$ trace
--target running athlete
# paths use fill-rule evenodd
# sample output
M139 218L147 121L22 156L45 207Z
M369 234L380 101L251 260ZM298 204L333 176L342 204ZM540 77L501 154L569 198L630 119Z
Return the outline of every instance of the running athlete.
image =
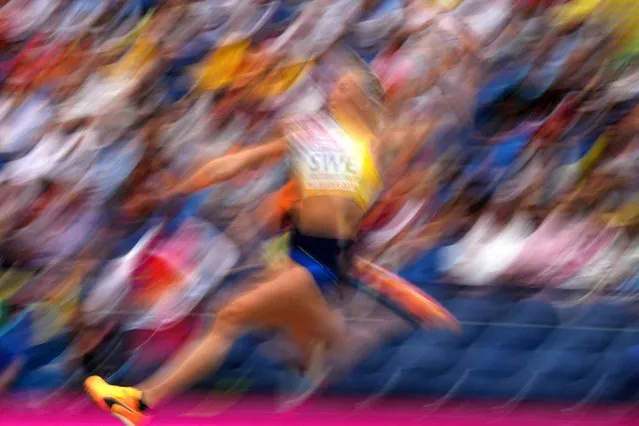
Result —
M221 364L237 338L251 328L284 331L301 351L304 370L316 381L323 381L327 373L323 365L325 351L343 342L345 334L341 318L328 304L323 295L336 287L349 264L349 250L358 233L360 223L382 189L382 181L377 167L383 151L378 139L383 121L383 94L380 83L373 74L351 67L337 79L328 102L328 111L309 118L291 120L275 141L212 160L162 198L189 194L230 179L275 158L289 155L301 197L290 214L294 224L290 239L290 263L269 281L263 282L232 300L217 312L216 319L208 331L186 346L157 374L135 387L120 387L110 385L96 375L85 380L85 389L100 408L114 415L128 425L138 425L147 418L147 409L187 389Z

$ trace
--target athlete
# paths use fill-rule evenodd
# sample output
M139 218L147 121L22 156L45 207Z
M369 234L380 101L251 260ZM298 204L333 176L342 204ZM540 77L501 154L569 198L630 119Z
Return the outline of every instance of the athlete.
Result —
M290 120L274 141L212 160L160 198L168 198L189 194L230 179L249 169L253 169L274 158L287 156L290 160L300 196L290 214L293 222L290 240L290 262L271 279L234 298L217 312L216 319L206 333L187 345L158 373L135 387L119 387L110 385L96 375L85 380L85 389L100 408L111 413L128 425L138 425L147 418L147 409L187 389L220 365L236 340L250 328L285 332L300 350L304 370L314 381L322 382L328 372L323 364L325 351L344 342L345 332L340 315L330 307L324 296L336 288L349 265L350 248L358 233L360 223L382 189L382 181L378 167L384 156L384 145L379 144L384 120L383 91L377 78L358 64L349 67L337 80L328 101L327 110L308 118Z

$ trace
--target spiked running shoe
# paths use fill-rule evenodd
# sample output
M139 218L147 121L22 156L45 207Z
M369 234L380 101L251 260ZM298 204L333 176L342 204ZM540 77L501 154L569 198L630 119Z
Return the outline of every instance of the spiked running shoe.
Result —
M98 407L104 411L108 412L120 420L127 426L139 426L144 425L148 421L149 417L143 413L144 405L142 402L142 392L134 388L112 386L105 382L102 378L95 376L91 376L85 380L84 385L86 391L90 397Z

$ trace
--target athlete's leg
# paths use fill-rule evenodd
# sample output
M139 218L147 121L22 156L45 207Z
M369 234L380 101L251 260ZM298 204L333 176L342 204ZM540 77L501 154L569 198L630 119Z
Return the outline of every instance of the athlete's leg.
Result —
M288 331L309 363L312 354L311 349L316 342L329 344L338 337L333 313L324 299L310 274L302 267L294 266L274 279L259 286L233 300L218 313L214 323L208 333L182 349L175 358L154 376L140 385L146 403L152 406L164 399L180 392L219 366L237 338L248 329L256 328L281 329Z
M126 406L136 405L130 402L143 397L145 404L152 406L187 389L219 366L238 337L247 329L256 328L277 329L287 331L307 358L306 363L311 360L313 353L310 349L318 343L329 345L338 339L341 330L335 320L335 314L325 300L308 271L300 266L292 266L273 279L260 285L234 299L219 311L213 324L207 333L186 346L163 368L155 375L137 387L126 390L102 384L99 379L94 379L86 385L90 394L103 409L115 398L126 398Z

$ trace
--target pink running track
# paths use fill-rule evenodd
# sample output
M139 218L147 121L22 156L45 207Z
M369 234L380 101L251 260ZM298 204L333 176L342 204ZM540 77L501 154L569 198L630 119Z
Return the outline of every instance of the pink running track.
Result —
M349 399L318 399L310 401L292 411L278 413L276 400L266 398L241 398L218 395L182 398L162 409L149 426L189 425L196 426L264 426L268 425L291 426L366 426L385 425L398 426L421 425L444 426L566 426L639 426L639 411L631 406L601 406L587 407L562 405L534 404L505 405L497 403L452 402L440 405L421 400L376 401L368 404ZM92 425L119 426L120 422L101 412L82 396L61 396L46 398L31 395L25 398L13 398L0 401L0 425L23 426Z

